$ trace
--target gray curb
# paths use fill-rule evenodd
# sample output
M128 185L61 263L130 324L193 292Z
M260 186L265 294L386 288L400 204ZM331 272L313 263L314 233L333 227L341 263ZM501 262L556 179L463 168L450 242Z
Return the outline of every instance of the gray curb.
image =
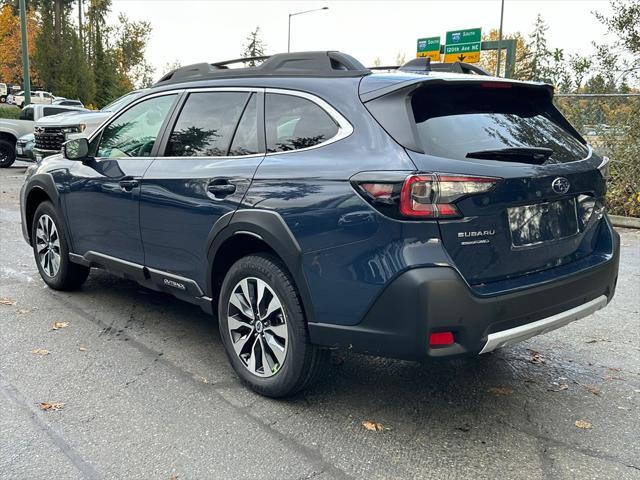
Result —
M609 215L610 220L614 226L619 227L633 228L640 229L640 218L633 217L629 217L613 215Z

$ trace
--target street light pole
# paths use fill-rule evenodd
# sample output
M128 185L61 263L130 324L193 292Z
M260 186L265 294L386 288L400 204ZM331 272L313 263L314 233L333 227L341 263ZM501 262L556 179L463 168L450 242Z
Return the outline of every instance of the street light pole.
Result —
M503 32L503 22L504 4L504 0L501 0L501 4L500 25L499 29L498 50L498 54L496 72L496 76L500 76L501 58L501 52Z
M30 88L31 90L30 80L28 51L27 32L27 25L25 0L19 0L20 17L21 25L21 38L22 60L23 71L24 105L27 105L31 103Z
M325 7L314 9L298 12L293 13L289 13L288 18L288 33L287 52L290 52L291 29L291 17L294 16L318 11L323 10L328 10L329 7Z

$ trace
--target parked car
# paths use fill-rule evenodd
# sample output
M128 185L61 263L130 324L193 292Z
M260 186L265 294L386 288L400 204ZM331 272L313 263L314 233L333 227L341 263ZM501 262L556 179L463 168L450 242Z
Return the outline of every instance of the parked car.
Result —
M33 151L35 144L35 139L33 133L29 133L19 138L16 142L15 155L15 159L18 160L28 162L35 162L35 157Z
M39 91L31 91L31 104L50 104L54 101L54 96L49 92L42 91L38 90ZM7 96L7 103L10 103L22 108L25 106L25 100L24 91L21 91L13 95Z
M63 106L37 105L30 105L23 108L18 119L0 119L0 168L8 167L14 163L15 159L15 151L17 139L27 134L34 132L34 128L36 121L44 117L56 115L65 112L84 110L77 107Z
M52 101L52 105L56 105L75 106L84 108L84 104L79 100L69 99L61 97L57 97Z
M257 67L228 69L229 62L185 66L168 74L87 137L66 141L63 155L54 155L28 170L21 196L23 235L31 245L42 280L53 289L68 290L82 286L93 266L111 270L150 288L172 294L217 315L221 338L231 365L242 380L259 393L279 398L304 388L321 368L328 348L344 347L371 354L410 359L476 356L564 325L604 307L615 294L620 242L603 208L607 160L598 156L554 106L551 85L432 69L422 58L390 73L374 73L352 57L338 52L276 54Z
M89 135L100 125L115 112L139 96L145 90L137 90L128 93L98 111L84 110L54 117L44 118L36 123L35 130L36 145L34 151L37 158L43 158L55 154L60 153L63 143L68 139L76 137Z

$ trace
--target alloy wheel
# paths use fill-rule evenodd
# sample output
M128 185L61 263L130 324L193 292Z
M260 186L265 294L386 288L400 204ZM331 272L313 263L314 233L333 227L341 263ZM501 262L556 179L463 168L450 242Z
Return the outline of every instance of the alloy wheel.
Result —
M7 146L0 144L0 163L4 163L9 161L13 154L12 150Z
M60 267L60 238L55 224L52 218L48 214L44 214L39 217L36 232L36 249L39 261L43 271L50 277L54 277L57 273Z
M275 291L263 280L253 277L248 277L239 281L233 289L227 306L227 326L233 348L236 354L244 366L253 374L260 377L270 377L276 374L283 366L287 352L288 333L284 308Z

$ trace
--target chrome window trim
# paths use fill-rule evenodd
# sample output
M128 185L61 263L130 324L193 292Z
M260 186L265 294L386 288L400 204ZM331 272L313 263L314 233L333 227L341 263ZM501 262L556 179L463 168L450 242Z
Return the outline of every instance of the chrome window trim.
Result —
M126 159L148 159L153 158L167 160L202 159L213 159L217 160L271 156L312 150L341 140L351 135L354 129L348 120L326 101L313 94L297 90L278 88L244 87L223 86L219 87L196 87L168 90L145 95L136 99L124 108L105 119L92 133L88 140L90 144L102 131L106 125L136 105L146 100L157 97L169 95L179 95L183 93L218 92L228 91L232 92L269 93L301 97L310 101L327 113L338 126L338 132L333 137L313 146L292 150L277 152L265 152L256 154L229 156L186 157L182 156L133 157L126 157Z
M302 91L278 88L266 88L264 93L269 94L269 93L295 96L307 99L318 106L328 114L338 126L338 132L333 137L313 146L293 150L274 152L267 152L265 156L270 156L307 151L328 145L343 139L349 136L353 133L353 127L344 116L343 116L333 107L329 103L315 95ZM265 123L266 121L266 104L265 106Z

